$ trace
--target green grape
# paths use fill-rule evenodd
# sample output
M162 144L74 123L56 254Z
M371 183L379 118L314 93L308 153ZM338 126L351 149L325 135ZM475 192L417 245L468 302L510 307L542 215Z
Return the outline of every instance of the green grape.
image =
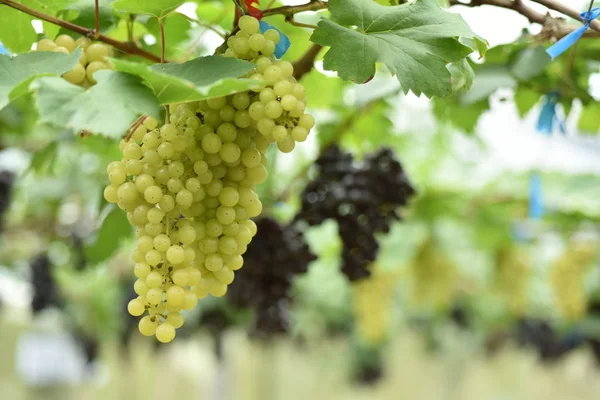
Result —
M152 271L147 275L146 280L146 285L150 288L159 288L163 283L163 277L160 273L156 271Z
M214 272L214 275L220 283L227 285L231 284L233 282L234 278L234 272L231 270L227 268L223 268L219 270Z
M265 105L261 102L255 102L250 105L250 106L248 110L248 113L250 117L251 118L255 121L257 121L265 117L265 113L264 111Z
M258 33L255 33L250 36L248 40L249 48L254 51L260 51L264 48L266 41L264 36Z
M148 186L144 191L144 198L148 203L153 204L159 203L163 197L163 193L161 188L158 186ZM161 208L166 211L162 206Z
M244 32L250 35L254 34L259 32L259 24L258 20L250 16L244 16L240 17L238 24L239 28Z
M280 38L279 32L273 29L266 30L263 34L266 40L269 40L276 44L279 42Z
M233 121L235 113L235 109L231 106L227 105L226 106L222 108L219 112L219 116L220 116L222 120L228 122Z
M157 266L162 260L162 257L160 252L156 250L152 249L153 250L150 250L146 253L145 258L147 264L153 267Z
M154 288L150 288L152 289L149 289L145 296L148 303L152 305L157 305L162 301L163 297L163 291L160 289Z
M195 308L197 304L197 296L193 293L186 292L182 306L183 311L184 310L191 310Z
M286 111L291 111L295 109L297 105L298 101L294 96L290 94L285 94L281 99L281 107Z
M133 316L141 316L145 311L145 305L144 301L138 298L131 300L128 304L127 308L129 313Z
M174 271L171 277L173 281L174 284L181 287L186 286L189 284L190 278L187 269L182 269Z
M278 97L282 97L284 96L292 93L292 89L293 87L292 83L286 80L280 80L274 84L273 89L275 93Z
M277 146L280 151L284 153L290 153L295 147L295 143L294 139L290 136L286 136L283 140L277 142Z
M207 100L207 104L210 109L218 111L219 110L226 106L228 100L224 97L218 97L216 98L212 98Z
M255 167L249 168L246 171L247 178L254 184L258 185L263 183L267 180L268 174L267 169L263 165L259 164L259 165ZM293 141L292 139L292 143L294 143Z
M36 46L37 51L52 51L58 46L52 40L48 39L41 39L41 40L37 42L37 48Z
M135 264L134 270L134 274L137 278L141 279L145 279L147 277L151 270L149 265L144 262L139 262Z
M310 114L306 114L302 116L301 116L298 122L298 126L305 128L306 130L310 130L314 127L315 123L314 116L313 118Z
M222 159L226 162L234 162L240 159L241 154L241 150L236 144L232 143L224 143L219 153Z
M272 100L265 105L265 114L268 118L275 119L279 118L282 115L283 111L282 106L280 102L276 100Z
M178 312L169 312L165 320L165 323L167 323L177 329L184 325L184 319L182 315Z
M92 61L87 65L86 70L86 76L89 81L94 84L97 82L94 77L94 75L97 71L105 69L108 69L108 67L105 63L98 61Z
M165 215L164 211L158 208L151 208L148 212L146 218L147 216L147 220L151 223L156 224L162 223L161 222Z
M191 226L185 226L179 229L179 239L181 243L185 245L189 245L193 243L196 239L196 230Z
M163 253L167 251L171 245L171 240L168 235L162 234L160 234L153 238L153 248L157 250L158 251Z
M210 271L216 271L220 270L223 266L223 260L221 256L217 254L211 254L206 257L205 262L205 268Z
M217 128L217 135L221 138L223 142L232 142L236 139L237 135L237 128L232 124L227 122L222 124Z
M262 56L258 58L255 62L258 71L262 74L266 69L268 67L272 65L272 62L270 58Z
M54 41L57 46L60 46L66 48L70 53L74 50L76 46L75 41L71 36L64 34L63 35L59 35Z
M282 77L284 79L288 78L292 76L294 71L293 65L289 62L287 61L283 61L279 60L281 61L277 61L276 65L280 68ZM295 83L295 78L294 81Z
M166 257L167 261L173 264L180 264L185 261L185 256L184 251L182 247L178 245L171 245L166 252Z
M213 133L209 133L202 138L202 148L206 153L213 154L218 153L221 148L222 144L221 138L217 135Z
M68 72L62 75L63 79L64 78L69 82L75 84L79 84L83 83L86 78L86 69L80 64L76 64L71 71Z
M235 212L234 208L230 207L221 206L217 209L216 214L216 218L219 223L223 225L227 225L233 223L235 220Z
M264 104L266 104L277 99L277 96L274 90L270 88L266 88L260 92L259 97L260 101Z
M100 43L92 43L85 49L85 53L87 57L88 62L104 61L107 56L108 58L109 52L108 47Z
M308 131L307 129L300 126L299 126L292 128L291 135L292 139L297 142L303 142L307 139L308 135Z
M174 285L167 289L166 294L166 300L169 305L176 307L180 306L183 304L186 293L184 289L178 286Z
M144 235L141 236L137 238L137 248L141 251L145 253L153 249L153 240L150 236Z
M146 316L139 320L138 328L141 334L145 336L153 336L156 332L158 325L158 320L154 317Z
M222 205L226 207L234 207L238 203L239 199L239 194L237 189L230 187L224 187L219 194L219 200ZM235 209L234 214L235 216Z

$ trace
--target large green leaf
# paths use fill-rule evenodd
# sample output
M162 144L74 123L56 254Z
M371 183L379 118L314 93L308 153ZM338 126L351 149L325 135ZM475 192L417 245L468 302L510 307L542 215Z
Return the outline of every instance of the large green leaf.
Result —
M185 2L184 0L118 0L111 4L115 10L119 11L128 12L134 14L147 14L152 15L158 18L162 18L175 10Z
M329 5L333 20L322 19L311 38L312 42L331 47L324 58L324 68L336 71L342 79L364 82L375 73L375 62L382 62L396 75L405 92L412 91L419 96L422 92L428 97L450 95L452 91L449 72L445 64L458 61L470 54L472 50L458 41L458 37L475 38L476 36L460 16L440 9L435 0L419 0L415 3L388 7L366 0L330 0Z
M245 61L220 56L199 57L182 64L157 64L149 66L118 59L110 59L117 70L139 76L149 87L153 89L160 104L168 104L195 101L228 95L248 90L253 87L260 86L262 82L237 78L254 68L253 64Z
M17 10L4 5L0 4L0 39L7 48L14 52L22 52L29 51L34 41L36 41L37 35L31 23L34 18L29 15ZM35 7L35 0L23 0L17 2L30 7Z
M9 101L28 92L30 83L35 79L42 76L53 75L61 75L69 71L77 64L81 54L81 50L79 49L69 55L61 53L49 52L35 52L18 55L12 58L8 56L0 55L0 109L5 107Z
M39 80L39 89L37 95L37 102L40 113L40 120L54 125L68 127L77 131L85 130L115 138L120 138L131 124L141 115L151 115L159 118L159 106L152 92L137 77L123 73L114 71L103 70L97 72L94 76L98 83L86 91L80 87L71 84L60 78L43 78Z
M544 46L538 46L534 48L528 48L520 52L511 67L511 73L519 80L526 80L539 75L543 72L551 60L550 56L547 54Z
M101 262L111 256L120 245L122 240L127 238L131 235L132 229L128 221L125 213L121 210L111 205L110 207L114 207L107 215L102 224L97 235L96 240L85 248L85 253L87 261L91 263Z

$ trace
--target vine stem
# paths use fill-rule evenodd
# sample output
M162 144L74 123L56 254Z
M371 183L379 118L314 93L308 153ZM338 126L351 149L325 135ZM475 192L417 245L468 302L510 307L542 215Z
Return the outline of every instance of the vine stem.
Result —
M100 17L99 4L99 0L95 0L95 26L94 39L97 39L100 34Z
M162 18L159 18L158 21L160 29L161 37L161 52L160 63L165 63L165 49L166 45L164 28L164 24Z
M315 11L324 9L328 7L328 3L319 0L315 1L314 0L304 4L293 6L284 6L263 10L263 16L266 17L272 15L283 15L287 17L290 17L298 13L308 11Z
M0 5L5 5L37 18L83 35L87 37L94 37L95 31L52 16L36 10L12 0L0 0ZM159 62L160 58L155 55L144 50L132 44L119 41L102 34L99 34L96 39L126 53L142 57L154 62Z

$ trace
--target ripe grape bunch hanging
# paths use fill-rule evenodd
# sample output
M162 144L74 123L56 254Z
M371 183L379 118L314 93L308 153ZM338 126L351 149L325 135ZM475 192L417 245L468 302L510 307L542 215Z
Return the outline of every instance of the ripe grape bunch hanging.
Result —
M260 33L259 21L251 16L242 16L239 21L239 31L227 41L228 48L224 55L254 62L257 68L249 73L249 78L269 82L264 88L206 100L169 106L165 124L149 116L134 130L130 140L121 140L122 160L113 162L107 168L110 184L104 191L105 198L127 212L128 221L136 228L137 246L133 256L135 263L134 274L138 278L133 287L138 296L129 303L128 310L133 316L140 316L139 329L144 336L155 336L160 342L170 342L184 322L181 311L194 309L198 300L208 296L223 297L234 278L234 272L243 267L243 255L258 228L251 219L261 213L262 205L254 188L267 179L266 150L272 142L283 152L291 152L297 142L304 142L315 122L312 116L305 113L305 90L293 77L293 67L289 62L276 60L273 55L280 37L276 29Z

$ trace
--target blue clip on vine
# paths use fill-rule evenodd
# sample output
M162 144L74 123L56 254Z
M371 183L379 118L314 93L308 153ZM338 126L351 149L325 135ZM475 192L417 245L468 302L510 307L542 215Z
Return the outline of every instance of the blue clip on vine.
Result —
M594 8L580 14L580 15L584 23L581 27L568 34L546 50L546 53L553 59L554 59L563 53L573 45L576 41L582 37L585 32L589 27L592 21L600 16L600 8Z
M274 54L277 59L281 58L287 51L291 45L289 38L279 30L273 26L261 20L260 23L260 32L263 33L268 30L273 29L277 31L280 35L280 39L276 46Z
M0 55L10 55L10 54L6 48L4 46L2 42L0 42Z
M541 110L538 119L536 129L538 132L548 136L551 135L554 129L554 124L556 123L561 133L564 135L566 134L566 129L563 122L557 117L556 108L558 97L558 93L549 93L546 97L546 101ZM542 179L538 171L534 172L530 178L529 195L529 215L531 219L538 219L543 216L544 210L542 192Z

